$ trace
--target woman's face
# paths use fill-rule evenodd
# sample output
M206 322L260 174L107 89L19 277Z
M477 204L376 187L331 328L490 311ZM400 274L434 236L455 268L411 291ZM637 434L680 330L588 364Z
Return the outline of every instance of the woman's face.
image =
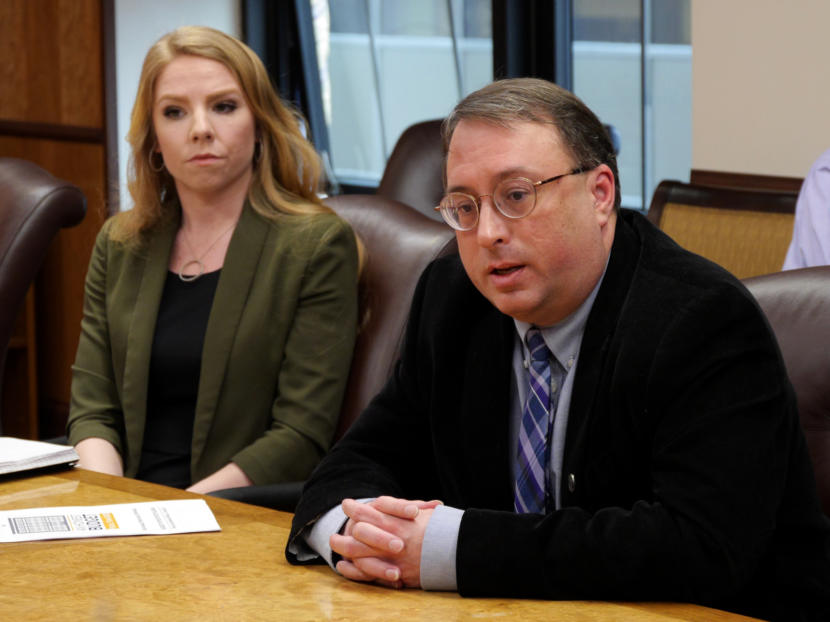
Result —
M185 202L192 197L198 197L202 200L220 200L237 192L246 193L252 176L254 147L256 139L255 120L242 89L233 75L221 62L197 56L184 55L176 58L164 68L156 81L152 115L157 144L156 150L162 154L165 166L174 179L180 199Z

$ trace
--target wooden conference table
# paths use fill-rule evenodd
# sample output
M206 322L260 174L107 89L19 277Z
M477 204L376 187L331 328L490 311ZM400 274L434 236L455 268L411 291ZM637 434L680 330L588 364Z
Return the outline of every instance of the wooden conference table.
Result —
M501 599L466 599L452 593L428 593L417 590L393 590L345 581L324 566L292 567L286 562L283 554L292 515L222 499L205 497L222 528L222 532L174 535L0 543L0 620L155 620L392 620L400 616L410 622L423 620L431 622L476 619L582 621L734 621L751 619L694 605L662 603L557 602ZM0 510L73 505L95 505L199 497L185 491L77 469L0 479Z

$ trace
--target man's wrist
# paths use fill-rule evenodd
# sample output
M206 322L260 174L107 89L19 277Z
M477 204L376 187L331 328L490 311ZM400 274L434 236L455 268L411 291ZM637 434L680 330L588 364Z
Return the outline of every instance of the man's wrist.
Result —
M334 534L341 533L349 518L343 511L340 503L320 517L314 524L306 527L299 536L310 550L302 558L298 557L302 562L315 557L314 553L323 558L332 569L336 570L336 565L343 557L331 550L330 537ZM366 498L357 500L362 503L370 502L373 498Z

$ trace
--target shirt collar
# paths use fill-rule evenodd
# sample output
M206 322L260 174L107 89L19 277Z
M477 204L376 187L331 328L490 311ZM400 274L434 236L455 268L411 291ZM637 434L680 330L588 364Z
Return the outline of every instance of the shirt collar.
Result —
M539 328L547 346L556 359L568 370L573 366L578 354L587 319L605 275L608 264L608 259L602 275L589 295L575 311L555 325ZM533 325L513 318L520 340L524 355L529 355L526 351L527 347L525 339L527 332Z

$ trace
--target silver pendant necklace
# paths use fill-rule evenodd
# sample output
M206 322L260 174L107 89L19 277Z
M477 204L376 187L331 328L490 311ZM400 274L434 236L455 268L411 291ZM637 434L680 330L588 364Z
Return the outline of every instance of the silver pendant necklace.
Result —
M237 225L236 220L232 225L221 233L207 248L201 255L184 263L178 272L178 276L182 282L193 282L204 274L206 268L202 260L219 241L221 239ZM184 273L185 269L190 265L194 265L198 268L196 274L186 275ZM182 230L182 237L191 252L195 255L195 253L192 246Z

